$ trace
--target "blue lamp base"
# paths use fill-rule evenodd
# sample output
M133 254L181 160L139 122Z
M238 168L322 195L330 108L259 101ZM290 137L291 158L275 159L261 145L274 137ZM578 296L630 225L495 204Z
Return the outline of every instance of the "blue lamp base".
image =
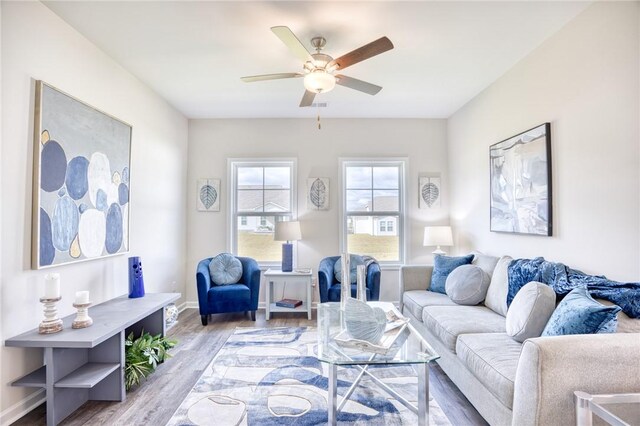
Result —
M284 272L292 272L293 268L292 269L293 259L293 244L289 243L282 243L282 265L281 270Z

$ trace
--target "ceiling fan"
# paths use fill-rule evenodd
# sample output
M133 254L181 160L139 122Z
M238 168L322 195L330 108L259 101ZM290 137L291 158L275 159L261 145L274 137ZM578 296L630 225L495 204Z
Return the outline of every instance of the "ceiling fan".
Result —
M374 41L335 59L321 51L326 43L326 39L320 36L311 38L311 44L317 53L310 53L290 29L285 26L276 26L271 28L272 32L289 48L294 55L303 61L303 72L269 74L243 77L240 79L245 82L250 82L290 78L304 78L305 92L300 103L300 107L312 106L316 94L325 93L333 89L336 84L372 95L378 94L382 87L360 80L336 73L350 66L392 49L394 47L391 41L386 37L382 37Z

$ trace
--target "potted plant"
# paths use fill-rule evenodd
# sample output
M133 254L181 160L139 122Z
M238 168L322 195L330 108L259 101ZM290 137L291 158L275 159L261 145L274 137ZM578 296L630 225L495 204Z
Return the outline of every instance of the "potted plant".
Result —
M140 337L134 338L133 332L128 335L125 341L125 387L127 391L132 387L138 385L145 378L155 371L158 364L171 357L168 350L177 344L176 340L169 339L160 335L153 336L143 331Z

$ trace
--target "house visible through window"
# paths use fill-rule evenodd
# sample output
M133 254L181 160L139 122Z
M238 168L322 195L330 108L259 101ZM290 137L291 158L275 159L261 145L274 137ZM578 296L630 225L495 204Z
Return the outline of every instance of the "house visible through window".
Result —
M232 185L231 191L232 199L230 205L230 212L232 216L231 244L230 251L237 255L251 257L261 262L275 262L281 260L281 242L274 241L274 229L276 221L292 220L294 214L295 198L295 166L294 161L259 161L229 160L230 177Z
M342 174L341 178L343 227L342 246L351 253L373 256L383 263L398 263L403 261L404 253L403 229L404 215L404 160L341 160L341 167Z

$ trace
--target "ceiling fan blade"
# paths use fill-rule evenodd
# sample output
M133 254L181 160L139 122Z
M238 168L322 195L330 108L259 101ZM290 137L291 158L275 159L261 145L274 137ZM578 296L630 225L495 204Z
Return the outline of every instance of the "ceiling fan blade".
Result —
M391 41L385 36L350 52L330 62L327 66L327 68L335 67L335 69L342 69L392 49L394 47Z
M295 35L288 27L284 26L276 26L271 28L272 32L291 50L293 54L304 62L313 61L313 59L310 53Z
M304 75L300 73L277 73L275 74L270 74L251 76L242 77L241 80L245 82L250 82L270 80L280 79L293 78L301 77Z
M356 90L372 95L376 95L382 88L382 87L360 80L346 76L342 75L336 75L336 84L340 85Z
M306 90L303 96L299 106L302 107L307 107L311 106L316 95L316 93Z

